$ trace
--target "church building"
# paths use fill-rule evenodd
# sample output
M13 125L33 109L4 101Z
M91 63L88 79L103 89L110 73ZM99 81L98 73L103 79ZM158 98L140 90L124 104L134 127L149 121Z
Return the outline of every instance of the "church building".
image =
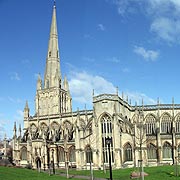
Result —
M13 148L13 162L19 166L25 166L30 165L34 168L48 169L53 161L55 168L63 168L67 166L79 169L89 169L91 165L95 169L102 169L109 166L109 154L111 157L111 162L114 169L137 166L141 161L145 165L151 166L162 164L174 164L180 152L180 104L174 104L173 99L171 104L161 104L158 99L156 105L143 105L133 105L126 99L122 96L118 96L118 91L114 94L108 94L92 95L93 105L92 109L88 110L76 111L72 111L72 99L67 78L61 76L60 59L60 53L58 45L58 36L56 14L56 5L54 5L53 10L49 41L44 78L38 77L35 99L35 114L31 116L27 101L24 110L24 128L22 133L21 127L17 128L14 123Z

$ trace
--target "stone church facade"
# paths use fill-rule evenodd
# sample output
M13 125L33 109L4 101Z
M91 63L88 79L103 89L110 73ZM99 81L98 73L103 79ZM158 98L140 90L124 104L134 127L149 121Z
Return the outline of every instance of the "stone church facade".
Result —
M75 167L78 169L88 169L91 163L94 169L101 169L109 165L109 150L111 155L112 167L115 168L138 166L142 159L144 165L155 165L167 163L171 164L175 162L180 153L180 104L174 104L174 101L170 104L160 104L158 100L156 105L150 105L132 106L130 102L123 97L118 95L118 89L116 94L101 94L97 96L93 95L93 106L92 110L72 111L72 100L69 88L68 81L66 77L62 80L61 74L59 49L58 46L58 38L56 16L56 7L54 4L52 19L44 79L39 76L37 82L37 86L35 98L35 114L31 117L27 101L24 110L24 129L21 133L21 127L17 128L15 123L14 125L13 148L13 160L16 165L24 166L30 164L34 168L41 168L48 169L52 161L56 168L68 166ZM108 136L111 140L109 149L106 141Z

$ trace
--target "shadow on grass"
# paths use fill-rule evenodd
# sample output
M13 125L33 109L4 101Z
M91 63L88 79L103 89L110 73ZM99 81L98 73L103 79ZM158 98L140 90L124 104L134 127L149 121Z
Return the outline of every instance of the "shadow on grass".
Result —
M174 172L160 171L163 173L169 176L170 177L178 177L176 176L175 176Z

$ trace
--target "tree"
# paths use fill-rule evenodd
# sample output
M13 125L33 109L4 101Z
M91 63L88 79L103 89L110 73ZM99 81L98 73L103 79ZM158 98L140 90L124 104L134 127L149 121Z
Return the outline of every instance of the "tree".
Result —
M143 147L144 143L146 146L146 143L150 140L149 135L147 138L146 133L146 125L144 121L144 114L143 109L141 110L136 111L136 123L134 125L134 147L137 147L139 151L139 157L140 159L138 161L140 169L140 177L142 177L142 180L144 180L144 176L143 161Z

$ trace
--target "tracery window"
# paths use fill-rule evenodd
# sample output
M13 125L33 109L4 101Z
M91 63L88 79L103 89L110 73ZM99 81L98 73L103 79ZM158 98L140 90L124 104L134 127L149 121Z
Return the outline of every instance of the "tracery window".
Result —
M22 147L21 152L21 160L27 160L27 148L26 147Z
M146 133L147 135L151 135L156 133L156 120L154 116L152 115L148 115L146 119Z
M93 153L91 147L88 145L85 150L86 154L86 163L90 163L93 162Z
M69 150L69 161L72 162L76 162L75 150L75 146L71 146Z
M32 137L34 137L35 133L36 135L37 128L35 124L32 124L30 128Z
M163 158L172 158L172 149L171 145L167 142L165 142L163 146Z
M90 120L87 125L86 129L88 130L88 134L92 134L92 121Z
M82 119L80 119L80 127L84 130L86 128L86 124L84 120Z
M56 134L57 134L59 127L58 123L54 122L51 124L52 129L55 135Z
M65 153L64 148L60 147L59 148L58 154L59 156L59 162L65 162Z
M106 113L101 119L101 127L102 139L102 143L103 155L104 163L108 163L109 161L108 147L105 141L106 141L106 137L112 137L112 124L111 119ZM111 157L112 162L114 162L113 144L113 138L110 145Z
M179 115L176 119L175 125L175 129L176 133L180 133L180 117Z
M133 160L132 155L132 147L128 142L124 147L124 159L125 163L127 161L132 161Z
M44 123L42 123L41 126L41 130L44 132L46 132L48 128L46 124Z
M164 133L171 133L172 129L172 125L171 118L168 114L164 114L161 121L161 132Z
M148 159L157 159L157 155L156 146L153 144L151 143L147 145L147 153Z

